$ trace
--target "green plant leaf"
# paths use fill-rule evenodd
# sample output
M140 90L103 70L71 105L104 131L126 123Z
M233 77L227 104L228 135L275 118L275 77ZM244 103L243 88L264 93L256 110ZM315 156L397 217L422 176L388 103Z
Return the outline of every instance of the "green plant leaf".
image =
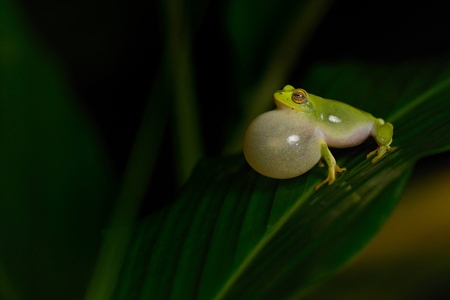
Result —
M256 5L251 1L232 1L229 11L228 24L230 34L235 45L238 56L237 71L235 75L237 82L241 85L238 102L242 109L243 115L234 126L233 135L225 150L226 153L233 153L240 149L245 127L257 116L269 108L271 104L270 97L265 97L284 83L299 59L303 50L312 34L331 5L332 0L300 1L293 1L287 0L282 4L268 1L262 5ZM267 38L267 32L276 32L280 35L273 37L274 41L267 44L262 50L260 46ZM294 18L280 18L284 13L286 7L292 7L292 14L297 16ZM255 19L248 19L249 14L255 15ZM258 26L259 30L255 31L253 26ZM271 27L270 31L266 27Z
M105 225L109 210L107 200L113 185L105 154L92 126L72 95L62 67L32 33L12 1L0 1L0 4L0 152L0 299L60 299L69 296L80 297L87 280L100 240L100 232Z
M412 72L418 64L406 63L389 68L352 62L319 66L303 81L316 90L315 82L325 82L323 90L341 100L345 99L361 108L373 107L376 116L393 116L387 120L394 123L394 146L399 148L374 165L364 156L377 145L372 140L357 147L340 151L332 150L338 161L349 170L332 185L313 191L313 187L325 177L325 170L316 168L297 178L286 180L269 179L252 170L241 155L200 162L175 204L153 215L134 227L133 235L115 294L120 299L137 298L170 299L268 299L300 296L325 279L355 255L378 230L395 206L403 190L415 162L421 157L450 149L450 103L446 99L450 91L449 66L438 61L421 64L421 69L430 71L426 74ZM355 101L361 94L366 101ZM351 89L357 84L358 95Z

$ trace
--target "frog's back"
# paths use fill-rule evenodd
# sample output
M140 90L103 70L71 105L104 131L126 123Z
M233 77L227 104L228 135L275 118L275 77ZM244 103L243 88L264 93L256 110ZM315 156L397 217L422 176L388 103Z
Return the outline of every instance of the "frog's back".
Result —
M318 120L318 129L322 134L324 140L328 146L338 148L343 148L355 146L360 144L370 136L376 118L370 114L361 110L339 101L334 100L330 100L315 96L319 109L317 110L316 117Z

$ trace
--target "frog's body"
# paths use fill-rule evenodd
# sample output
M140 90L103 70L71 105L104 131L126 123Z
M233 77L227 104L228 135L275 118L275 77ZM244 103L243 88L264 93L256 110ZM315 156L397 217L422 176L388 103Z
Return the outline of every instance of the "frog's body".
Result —
M288 85L274 93L274 99L277 106L275 110L263 114L254 120L247 130L244 140L244 153L248 162L255 170L268 177L284 179L298 176L308 171L323 158L327 164L329 169L328 177L316 187L316 189L325 183L332 184L335 180L335 173L344 171L346 169L338 167L328 147L345 148L359 145L370 136L373 136L379 145L378 149L368 154L368 158L377 152L377 156L371 162L375 162L388 151L394 151L390 146L392 141L393 125L375 117L368 113L338 101L325 99L308 93L301 89L296 89Z

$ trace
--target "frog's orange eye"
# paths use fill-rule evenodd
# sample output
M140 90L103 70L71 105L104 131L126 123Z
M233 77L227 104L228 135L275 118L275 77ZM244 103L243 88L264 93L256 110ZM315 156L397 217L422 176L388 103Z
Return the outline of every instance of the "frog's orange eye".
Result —
M301 89L297 89L296 91L295 89L292 95L292 101L298 104L299 104L303 103L307 101L307 95L306 91L305 91Z

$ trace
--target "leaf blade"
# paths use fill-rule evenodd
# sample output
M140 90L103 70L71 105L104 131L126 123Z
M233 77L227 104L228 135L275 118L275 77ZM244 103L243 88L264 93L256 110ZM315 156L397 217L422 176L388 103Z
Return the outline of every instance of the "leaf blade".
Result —
M355 149L349 149L347 154L342 157L351 168L334 184L312 193L313 187L324 175L322 171L316 168L297 178L285 180L268 179L256 173L245 162L242 156L224 158L220 160L200 164L174 208L168 208L174 215L169 223L174 222L164 233L166 237L157 255L152 247L145 249L153 255L154 261L142 266L140 272L151 275L136 285L146 286L146 296L177 299L181 297L204 299L231 299L238 296L259 299L300 295L327 277L346 262L372 237L392 210L407 181L412 168L417 159L436 151L449 148L450 134L448 121L450 106L445 97L450 91L450 85L445 84L433 92L426 90L410 108L403 108L411 102L401 98L395 100L403 104L396 109L402 110L396 120L395 145L399 148L375 164L365 158L370 142ZM173 260L170 264L158 262L162 253L169 253ZM157 226L149 219L142 224L144 233ZM359 72L353 72L354 76L360 76ZM174 224L182 225L182 230ZM167 291L163 296L161 290Z

